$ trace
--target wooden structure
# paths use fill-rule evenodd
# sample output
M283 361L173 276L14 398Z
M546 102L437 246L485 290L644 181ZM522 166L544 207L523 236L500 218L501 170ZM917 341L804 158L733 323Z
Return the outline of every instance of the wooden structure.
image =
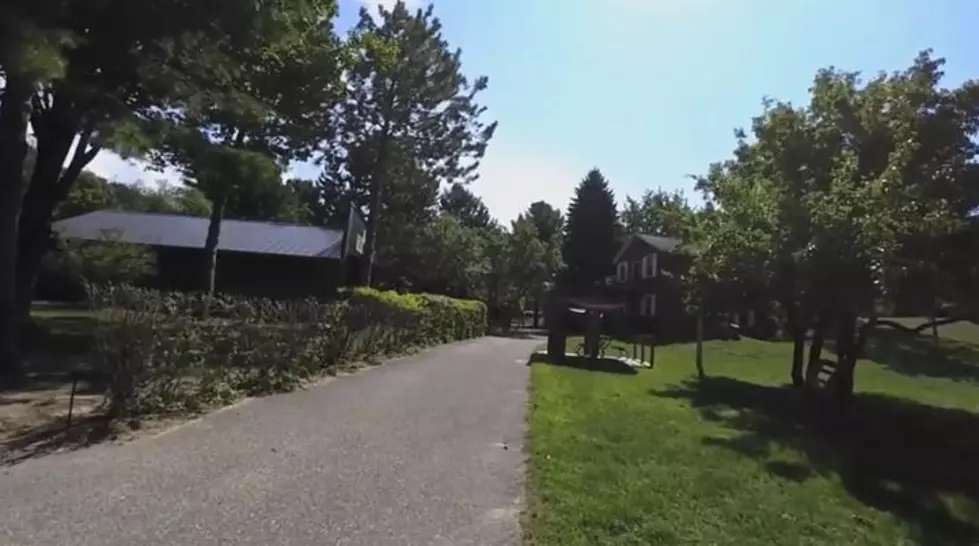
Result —
M564 296L550 293L545 302L545 319L548 325L548 333L547 354L553 362L560 362L565 358L567 349L568 326L573 315L584 315L584 340L577 353L581 356L593 359L604 358L612 344L613 338L602 334L603 320L614 320L628 310L626 303L607 298ZM631 352L618 348L621 357L651 364L654 360L654 338L652 334L640 334L620 336L626 341L631 342ZM647 361L647 347L649 357Z

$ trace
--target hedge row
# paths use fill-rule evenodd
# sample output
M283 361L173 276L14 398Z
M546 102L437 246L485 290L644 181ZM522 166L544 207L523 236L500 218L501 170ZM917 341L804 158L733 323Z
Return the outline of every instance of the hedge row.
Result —
M403 294L361 288L346 292L341 300L325 303L314 300L278 301L269 299L220 296L208 302L202 295L141 289L129 286L88 287L90 302L103 320L98 347L109 378L108 400L111 416L137 420L143 416L195 412L245 396L292 390L309 378L335 371L346 364L422 347L484 335L486 330L486 309L483 303L426 294Z

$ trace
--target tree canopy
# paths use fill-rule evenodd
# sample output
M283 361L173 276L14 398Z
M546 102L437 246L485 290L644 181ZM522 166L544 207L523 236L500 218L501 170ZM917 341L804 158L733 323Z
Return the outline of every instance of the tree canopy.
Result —
M478 165L497 124L483 122L485 108L476 102L476 96L487 87L486 76L470 81L462 72L461 51L452 49L443 37L441 23L431 7L411 13L401 1L390 10L379 6L376 17L364 8L349 37L353 60L346 79L346 99L331 111L330 125L334 138L328 141L321 184L325 206L345 211L349 202L365 213L367 221L367 281L369 285L376 257L383 262L405 244L403 227L412 225L420 213L431 213L436 208L439 188L441 184L468 183L475 178Z
M459 183L454 183L443 191L439 199L439 205L442 212L457 217L462 224L472 228L489 228L494 222L488 209L479 197L475 195L463 185Z
M942 61L923 51L907 70L861 80L858 74L834 69L821 70L814 79L809 104L801 108L785 102L767 101L762 114L753 119L750 134L740 131L733 159L713 165L697 185L716 210L695 244L702 268L728 287L729 303L759 290L778 301L796 338L797 351L792 373L794 384L803 383L801 349L806 329L815 328L815 348L810 355L810 367L817 359L826 329L835 324L837 349L844 372L840 389L852 389L852 370L858 350L855 322L858 316L875 316L894 290L894 273L912 264L939 263L949 240L972 223L968 215L975 207L976 170L977 86L972 81L952 90L940 88ZM961 267L956 273L968 284L968 267Z

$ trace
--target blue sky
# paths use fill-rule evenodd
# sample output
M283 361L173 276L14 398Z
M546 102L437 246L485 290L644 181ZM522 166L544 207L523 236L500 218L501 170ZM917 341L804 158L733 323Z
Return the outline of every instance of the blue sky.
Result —
M747 125L760 110L763 96L803 102L814 71L829 65L872 73L906 68L919 50L930 47L946 59L946 86L979 76L978 2L970 0L656 0L435 0L435 12L443 21L446 39L463 50L463 68L469 76L488 75L490 86L481 99L500 126L484 160L480 179L472 186L499 220L511 220L533 200L544 199L564 209L577 183L593 165L606 173L619 200L652 187L679 188L694 196L686 173L704 173L709 163L728 157L734 145L733 129ZM103 153L94 161L93 170L118 180L152 180L162 177ZM389 4L389 0L341 0L340 27L349 26L361 4ZM301 175L315 176L315 170L299 166Z

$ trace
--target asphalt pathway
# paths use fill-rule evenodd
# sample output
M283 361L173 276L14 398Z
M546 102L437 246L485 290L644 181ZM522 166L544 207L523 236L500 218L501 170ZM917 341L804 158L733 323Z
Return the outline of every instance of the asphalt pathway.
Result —
M0 544L6 545L302 545L463 544L518 545L528 367L524 364L539 340L484 338L438 348L303 391L252 400L158 435L121 445L106 445L38 458L0 470Z

